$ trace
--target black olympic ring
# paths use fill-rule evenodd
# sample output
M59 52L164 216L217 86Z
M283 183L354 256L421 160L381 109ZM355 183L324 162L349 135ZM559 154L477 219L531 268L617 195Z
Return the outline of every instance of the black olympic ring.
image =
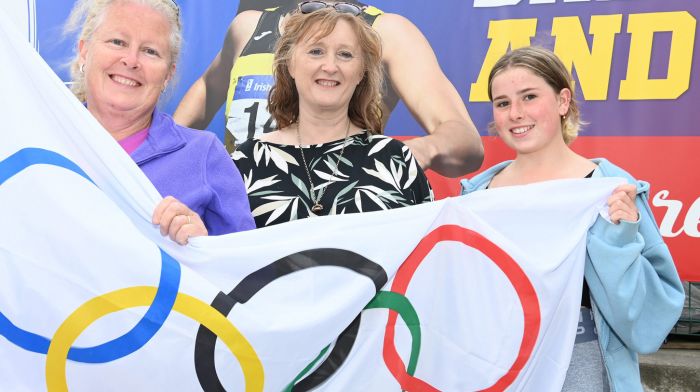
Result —
M302 251L284 257L248 275L227 295L221 291L210 304L226 317L237 303L245 303L263 288L274 280L297 271L322 266L335 266L349 269L372 280L377 293L386 284L388 277L382 266L354 252L342 249L330 248L322 248ZM360 323L359 313L351 324L342 332L328 357L314 371L295 385L293 390L302 392L312 389L330 377L342 364L347 357L355 341ZM226 391L218 377L215 366L215 347L217 336L201 324L197 333L194 353L195 369L200 384L205 392Z

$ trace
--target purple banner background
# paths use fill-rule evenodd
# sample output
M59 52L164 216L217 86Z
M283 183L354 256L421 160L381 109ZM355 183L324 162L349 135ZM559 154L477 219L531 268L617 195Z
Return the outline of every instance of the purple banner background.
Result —
M623 14L621 32L616 35L607 101L584 101L582 108L585 119L591 124L586 127L584 135L597 136L613 135L660 136L700 135L700 113L696 108L700 99L699 85L700 75L697 70L697 62L700 40L695 39L690 85L689 89L676 100L619 101L617 97L621 80L626 77L630 38L630 34L626 33L628 14L676 11L688 11L695 19L700 13L700 2L671 0L623 1L564 3L560 1L555 4L529 4L524 1L517 5L492 8L472 8L473 1L451 0L429 3L417 0L378 0L371 3L387 12L400 13L415 23L423 32L430 42L445 73L459 91L482 135L486 135L486 127L491 117L490 103L468 102L471 83L476 81L490 42L487 36L489 20L537 18L537 35L531 42L552 49L554 40L550 35L553 16L578 16L584 30L587 34L591 15ZM664 78L667 72L670 43L670 33L655 33L650 78ZM419 135L423 133L414 122L410 122L410 112L401 104L393 113L387 128L393 132L404 135ZM587 35L590 49L591 37ZM578 98L583 98L579 89Z

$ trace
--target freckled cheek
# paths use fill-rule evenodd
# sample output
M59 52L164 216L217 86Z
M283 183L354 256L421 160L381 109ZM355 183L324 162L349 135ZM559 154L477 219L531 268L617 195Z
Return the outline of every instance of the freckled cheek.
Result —
M507 120L506 116L502 113L498 112L494 112L494 124L496 131L500 133L501 132L500 130L504 128Z

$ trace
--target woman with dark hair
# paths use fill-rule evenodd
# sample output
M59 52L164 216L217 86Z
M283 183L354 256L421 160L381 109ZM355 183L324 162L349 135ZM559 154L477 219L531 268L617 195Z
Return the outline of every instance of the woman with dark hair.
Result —
M338 5L312 10L300 9L287 19L282 36L276 46L273 73L275 81L268 99L268 107L279 129L242 143L233 155L235 162L244 178L253 215L259 227L312 216L381 210L416 204L432 200L432 192L425 176L408 148L400 142L382 135L381 90L382 86L381 45L378 35L363 19L345 9L336 9Z

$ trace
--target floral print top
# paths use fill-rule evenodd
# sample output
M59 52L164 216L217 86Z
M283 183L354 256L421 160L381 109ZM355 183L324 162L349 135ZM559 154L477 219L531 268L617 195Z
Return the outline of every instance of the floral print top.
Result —
M298 146L279 144L250 139L239 146L232 156L243 178L257 228L312 216L342 214L392 209L432 201L433 193L426 176L409 149L402 142L383 135L372 135L365 132L347 138L346 146L334 177L333 174L345 139L315 145L303 146L304 155L315 187L311 190L306 170ZM313 201L309 191L314 193L314 198L322 191L321 203L324 209L319 212L312 212Z

